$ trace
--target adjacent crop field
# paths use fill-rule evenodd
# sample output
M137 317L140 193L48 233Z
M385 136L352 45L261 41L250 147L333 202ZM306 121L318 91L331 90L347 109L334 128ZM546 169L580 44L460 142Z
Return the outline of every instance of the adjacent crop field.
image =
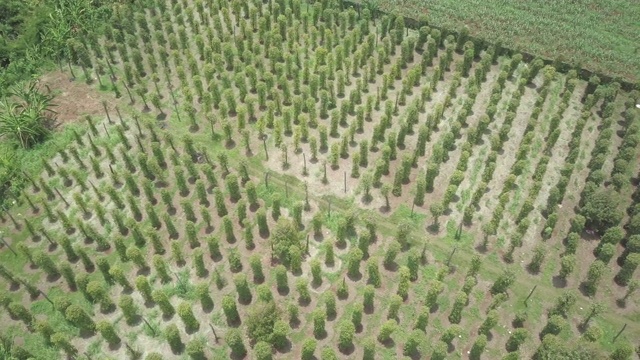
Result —
M383 9L395 11L413 18L423 15L434 25L457 29L467 25L471 33L493 42L500 41L507 47L521 50L551 59L560 58L570 63L580 65L589 70L625 79L633 83L640 81L640 7L636 1L620 0L611 1L603 0L575 1L487 1L479 0L459 1L451 0L409 1L372 1Z
M106 115L81 118L85 130L67 132L74 140L51 158L41 158L43 168L11 210L1 214L0 283L0 341L16 358L167 359L352 359L488 359L549 358L570 359L631 358L640 344L640 302L637 297L640 250L640 191L636 189L640 140L639 94L622 92L619 85L579 81L575 71L563 74L537 60L526 64L518 54L510 58L434 29L407 30L401 17L377 16L327 1L304 4L297 0L232 2L220 1L158 0L119 6L104 36L69 43L69 78L115 97L102 103Z

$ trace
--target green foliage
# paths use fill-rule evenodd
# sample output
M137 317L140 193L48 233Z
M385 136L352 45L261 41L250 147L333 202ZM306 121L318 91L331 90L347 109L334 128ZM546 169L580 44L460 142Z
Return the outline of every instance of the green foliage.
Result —
M315 339L311 338L306 338L302 344L301 357L302 360L310 360L314 358L314 353L316 349L317 345L317 341Z
M233 323L239 322L240 318L234 298L229 295L225 295L222 299L222 303L221 301L223 311L228 322Z
M543 338L548 334L557 335L567 326L567 321L561 316L557 315L553 315L548 319L547 323L540 333L540 337Z
M165 317L171 317L175 313L175 309L169 300L166 291L161 289L157 289L152 292L152 297L154 301L158 304L162 312Z
M286 268L282 265L278 265L274 270L277 288L280 291L286 291L288 288L288 281L287 272Z
M506 346L507 351L512 352L517 351L520 346L526 341L529 336L529 331L523 328L515 329L507 341Z
M398 324L396 320L394 319L390 319L385 322L382 325L378 333L378 338L377 336L378 341L382 342L383 343L387 342L391 339L391 335L397 330Z
M90 315L81 307L72 303L65 311L65 317L67 320L78 328L93 332L96 328L96 326Z
M623 213L618 207L620 202L618 194L610 190L603 190L591 193L586 198L584 204L580 210L581 214L585 217L588 226L598 232L603 234L606 229L619 224L622 219Z
M495 281L493 285L490 290L492 294L504 293L512 285L515 280L515 274L510 270L505 270Z
M105 340L111 344L118 344L121 340L116 331L112 323L105 320L101 320L103 321L98 322L96 326L98 330L105 339Z
M260 341L255 344L254 349L256 360L271 360L272 358L272 347L268 342L262 341Z
M171 350L175 353L179 353L182 349L184 345L181 339L179 330L176 325L172 323L168 325L164 332L165 337L170 346Z
M280 217L277 222L270 239L273 249L275 255L278 256L283 263L289 263L289 253L291 246L298 246L299 249L302 246L296 224L288 218Z
M206 346L204 339L198 338L192 340L188 343L186 347L186 351L187 355L189 355L191 359L204 359L205 357L205 344Z
M191 303L186 301L180 303L178 307L177 312L184 324L187 332L192 332L197 330L200 325L198 321L195 317L193 312Z
M242 334L239 329L235 328L231 328L225 333L226 342L234 353L243 358L246 354L246 347L242 338Z
M325 326L326 316L325 312L321 309L315 309L312 313L313 329L313 333L316 338L319 338L325 335Z

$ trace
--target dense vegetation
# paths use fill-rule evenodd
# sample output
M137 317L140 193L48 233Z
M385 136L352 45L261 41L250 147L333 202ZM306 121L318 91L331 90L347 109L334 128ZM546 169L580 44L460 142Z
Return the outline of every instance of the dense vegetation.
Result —
M149 0L115 5L102 37L90 31L65 41L65 68L72 79L113 98L103 102L104 116L86 116L54 137L55 148L47 141L31 150L41 156L26 175L11 210L1 214L0 291L1 349L20 359L86 356L116 358L288 358L297 359L494 358L630 359L639 344L637 268L640 264L640 194L635 183L640 132L639 93L622 91L619 83L580 79L576 70L563 73L539 59L528 62L493 45L470 41L466 31L448 33L423 23L419 29L408 29L403 18L327 0L309 4L298 1ZM9 132L15 147L26 144Z
M100 31L101 23L109 18L113 1L105 0L5 0L0 3L0 96L4 96L9 88L17 82L28 78L41 72L47 65L54 64L60 59L66 56L66 42L79 36Z
M508 47L550 59L558 59L578 67L633 83L640 82L640 24L637 19L640 18L640 6L632 0L554 1L536 1L518 0L514 1L484 0L401 0L397 1L379 0L366 0L361 3L374 3L379 8L414 18L419 14L426 15L431 24L452 29L459 29L466 26L471 34L485 39L491 42L499 42Z

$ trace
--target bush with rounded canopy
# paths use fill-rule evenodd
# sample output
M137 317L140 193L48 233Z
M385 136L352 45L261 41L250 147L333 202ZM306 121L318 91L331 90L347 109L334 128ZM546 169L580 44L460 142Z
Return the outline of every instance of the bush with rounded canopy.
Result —
M618 194L611 190L602 190L593 192L586 197L584 204L580 210L580 213L585 217L587 226L601 234L609 228L617 225L622 221L623 213L619 208L620 203Z
M261 341L270 342L274 328L275 323L279 320L279 315L275 304L272 300L268 302L257 302L248 309L247 316L245 322L247 330L247 335L252 342L259 342Z
M284 217L280 217L274 228L271 238L274 254L279 257L280 261L287 264L289 260L289 248L294 245L301 249L302 247L298 231L295 223L290 219Z

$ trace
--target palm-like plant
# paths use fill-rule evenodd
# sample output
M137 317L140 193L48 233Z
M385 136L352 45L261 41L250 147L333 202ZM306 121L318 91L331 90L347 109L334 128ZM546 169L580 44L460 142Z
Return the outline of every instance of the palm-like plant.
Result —
M47 92L41 92L37 82L31 82L25 88L15 87L9 92L9 96L4 98L0 103L0 137L6 137L16 141L24 148L29 148L41 141L45 139L48 135L55 119L56 112L51 109L55 106L52 102L55 96L47 88Z

